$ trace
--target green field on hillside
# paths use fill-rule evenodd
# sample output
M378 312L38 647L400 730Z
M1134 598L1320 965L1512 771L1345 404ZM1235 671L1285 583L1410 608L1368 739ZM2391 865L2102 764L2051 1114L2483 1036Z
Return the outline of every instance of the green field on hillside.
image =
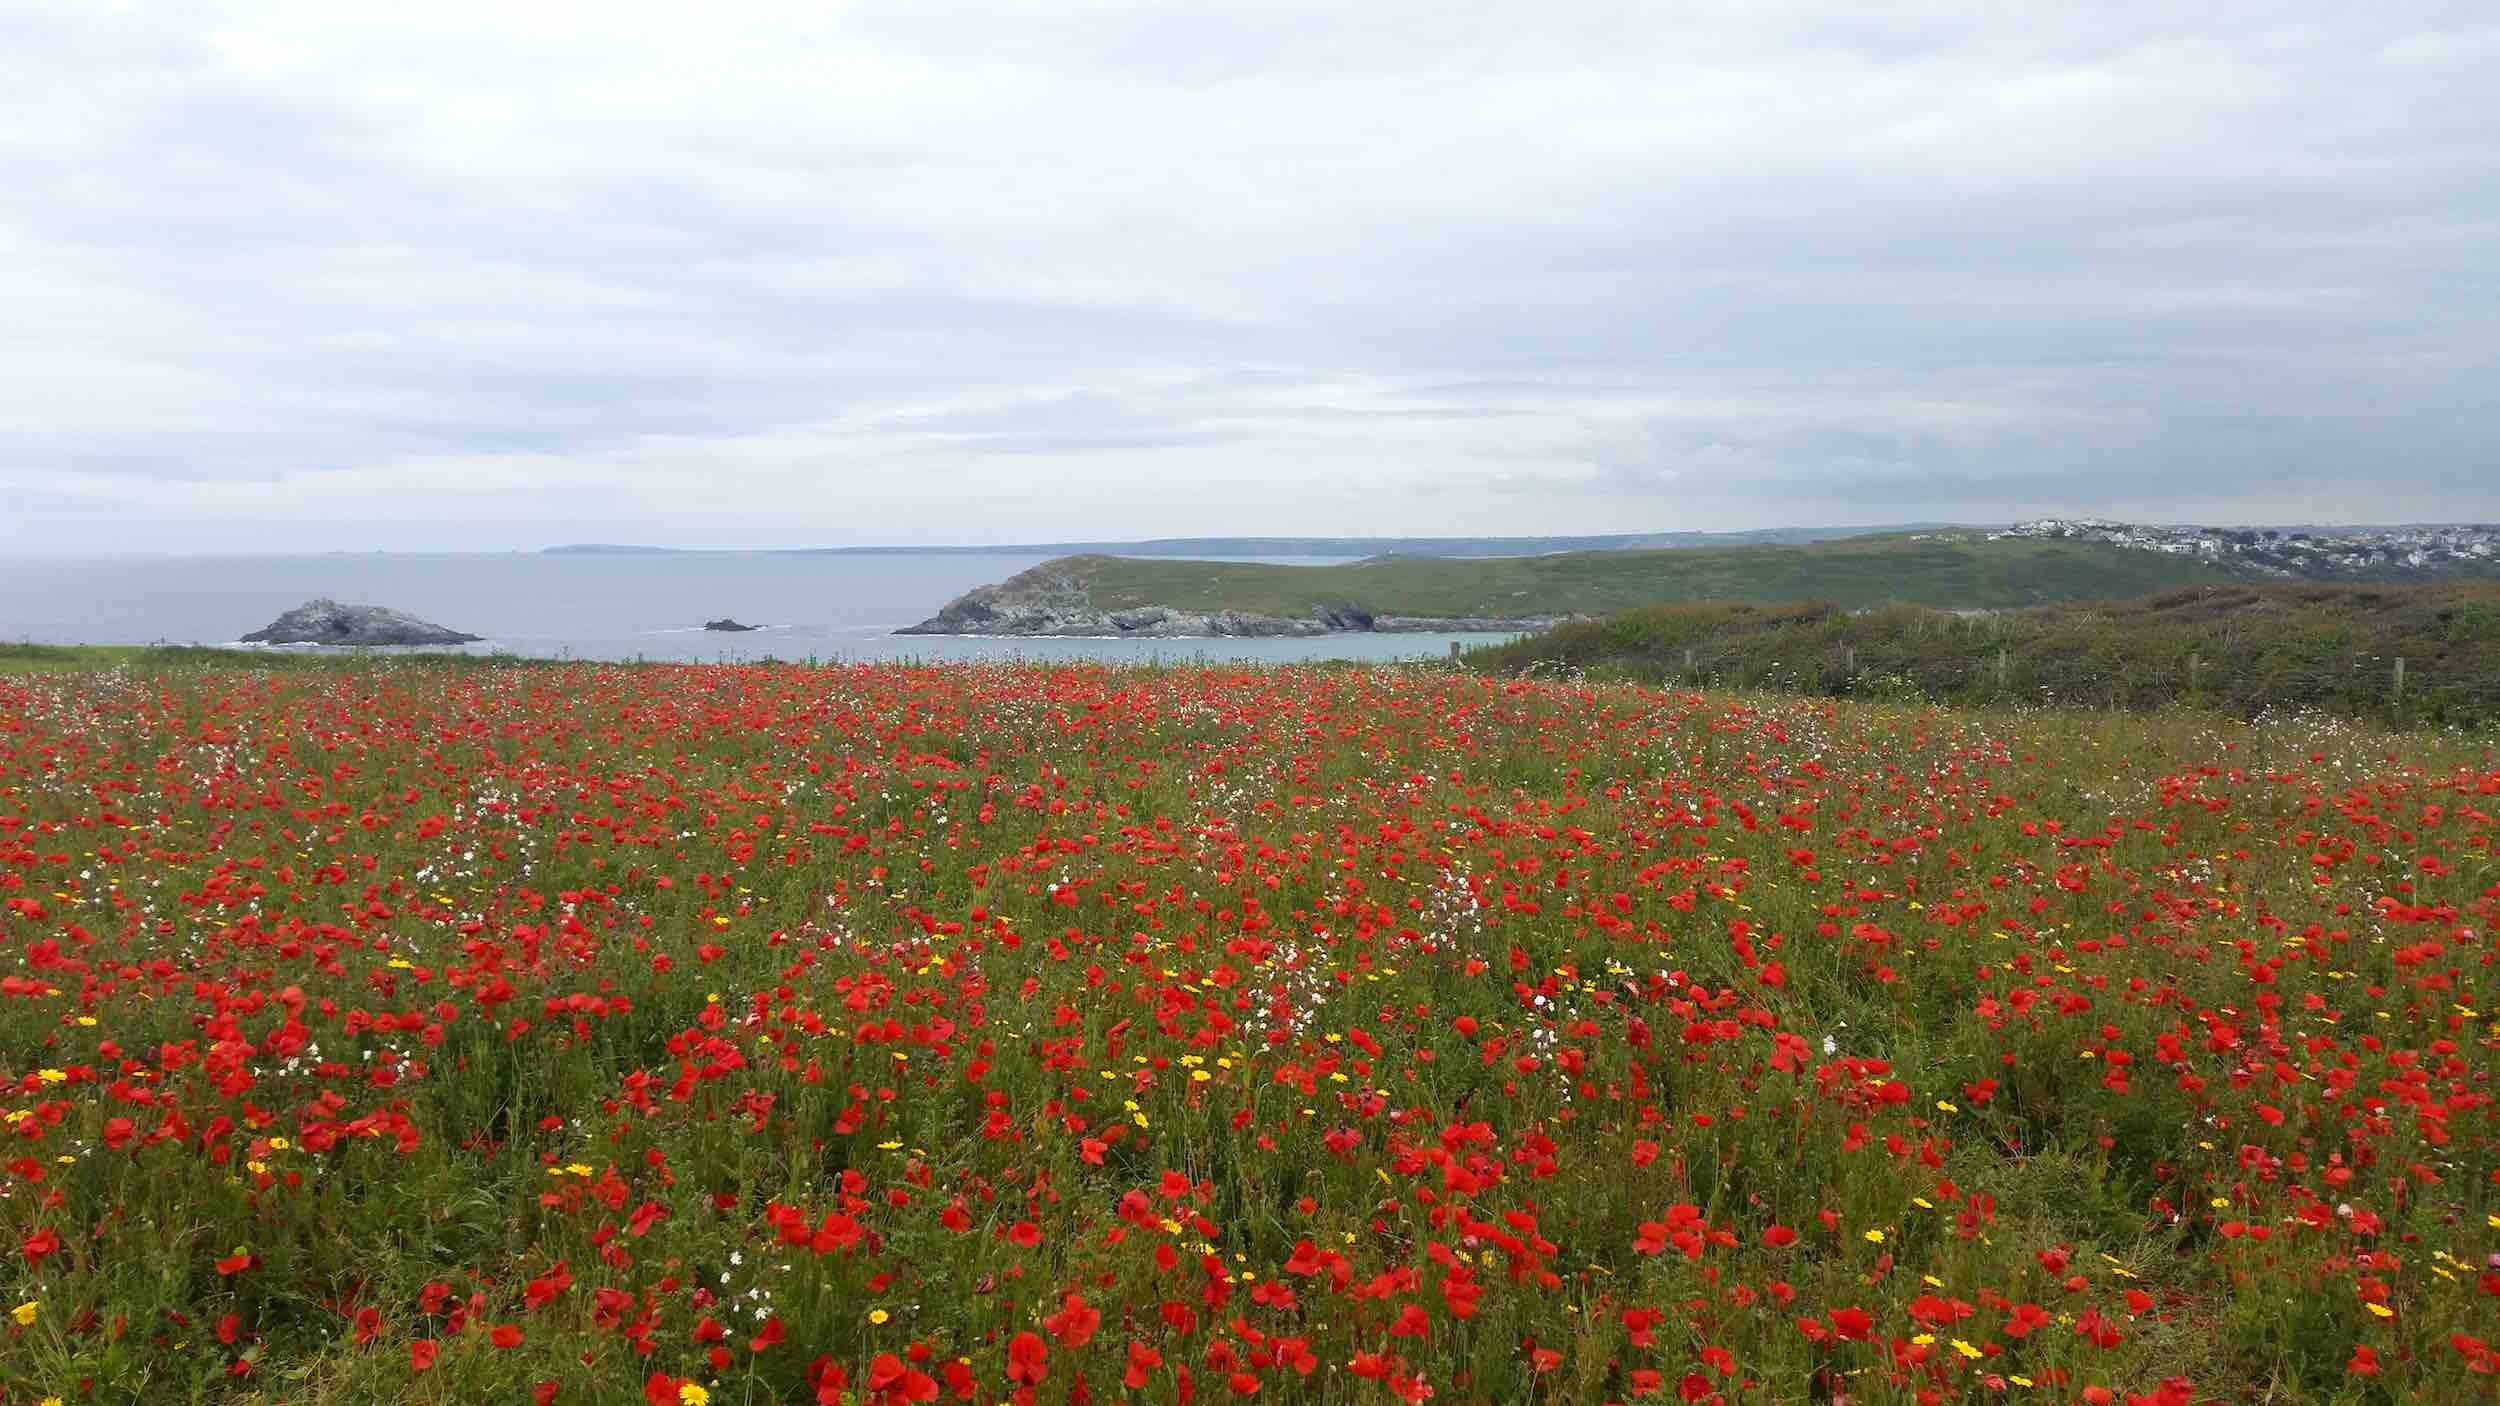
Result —
M1970 618L1902 605L1856 613L1828 603L1663 605L1573 623L1469 654L1472 666L1500 672L1565 669L1630 680L1770 687L1837 696L1912 697L1959 704L2052 703L2141 709L2182 702L2249 717L2267 709L2317 708L2355 715L2457 723L2500 721L2500 583L2462 582L2429 586L2241 585L2179 589L2129 601L2069 603Z
M1091 603L1106 610L1156 604L1191 610L1229 609L1304 617L1316 606L1350 604L1381 614L1518 617L1601 613L1669 601L1818 599L1853 606L1899 601L1947 608L2019 606L2082 598L2136 595L2180 586L2239 580L2233 573L2182 558L2098 544L1988 538L1970 532L1907 534L1810 544L1586 553L1475 560L1390 558L1329 567L1085 557L1065 563L1087 581Z

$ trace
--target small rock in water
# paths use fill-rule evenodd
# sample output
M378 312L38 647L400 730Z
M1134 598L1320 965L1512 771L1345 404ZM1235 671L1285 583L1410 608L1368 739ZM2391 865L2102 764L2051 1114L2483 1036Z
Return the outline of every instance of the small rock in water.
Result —
M759 629L760 627L740 623L729 617L722 618L706 622L703 628L708 631L745 632Z
M402 611L377 606L347 605L322 597L287 611L266 627L243 636L241 641L251 643L361 646L447 645L476 642L484 638L423 621Z

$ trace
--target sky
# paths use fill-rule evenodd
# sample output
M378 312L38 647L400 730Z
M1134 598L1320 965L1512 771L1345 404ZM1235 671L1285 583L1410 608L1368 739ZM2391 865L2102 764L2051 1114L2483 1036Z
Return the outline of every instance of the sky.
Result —
M2500 520L2500 9L2469 3L1931 3L1927 0L1279 0L656 4L0 1L0 473L0 553L523 549L584 540L732 547L1257 534L1475 535L2000 521L2050 514L2229 524Z

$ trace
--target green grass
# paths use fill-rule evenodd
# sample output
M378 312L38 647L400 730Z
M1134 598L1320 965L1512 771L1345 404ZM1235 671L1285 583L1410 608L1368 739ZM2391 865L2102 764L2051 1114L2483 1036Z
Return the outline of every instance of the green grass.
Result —
M1974 618L1900 605L1856 614L1830 603L1668 605L1623 612L1471 652L1476 668L1504 672L1561 668L1628 680L1775 687L1794 691L1974 704L2049 702L2140 710L2184 703L2248 718L2270 707L2323 709L2344 714L2453 725L2500 721L2500 582L2460 582L2425 586L2226 586L2176 590L2128 601L2061 604ZM2405 689L2396 690L2394 660L2406 660Z
M261 651L190 645L66 645L20 642L0 644L0 674L22 673L82 672L118 668L155 669L181 666L260 670L300 670L362 666L383 659L466 668L500 668L517 664L556 662L503 654L478 655L434 652L392 653L353 651Z
M1564 554L1479 560L1389 558L1331 567L1079 557L1060 564L1086 580L1093 605L1111 610L1155 603L1188 610L1232 609L1287 616L1306 616L1315 606L1349 604L1388 615L1525 617L1602 613L1670 601L1822 599L1853 606L1899 601L1944 607L2002 607L2131 594L2240 579L2223 569L2165 555L2098 544L1988 538L1974 531L1942 531L1807 544Z

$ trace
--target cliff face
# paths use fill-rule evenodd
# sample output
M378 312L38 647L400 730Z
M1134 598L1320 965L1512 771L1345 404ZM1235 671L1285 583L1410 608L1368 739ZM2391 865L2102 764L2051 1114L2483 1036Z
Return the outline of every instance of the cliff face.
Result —
M1349 632L1517 632L1556 623L1554 618L1521 619L1455 618L1380 615L1355 604L1318 605L1304 618L1232 610L1200 611L1150 604L1109 611L1092 604L1081 562L1055 561L1041 564L1003 582L980 587L948 603L933 618L896 631L902 635L964 635L1018 637L1116 637L1149 638L1302 637Z

